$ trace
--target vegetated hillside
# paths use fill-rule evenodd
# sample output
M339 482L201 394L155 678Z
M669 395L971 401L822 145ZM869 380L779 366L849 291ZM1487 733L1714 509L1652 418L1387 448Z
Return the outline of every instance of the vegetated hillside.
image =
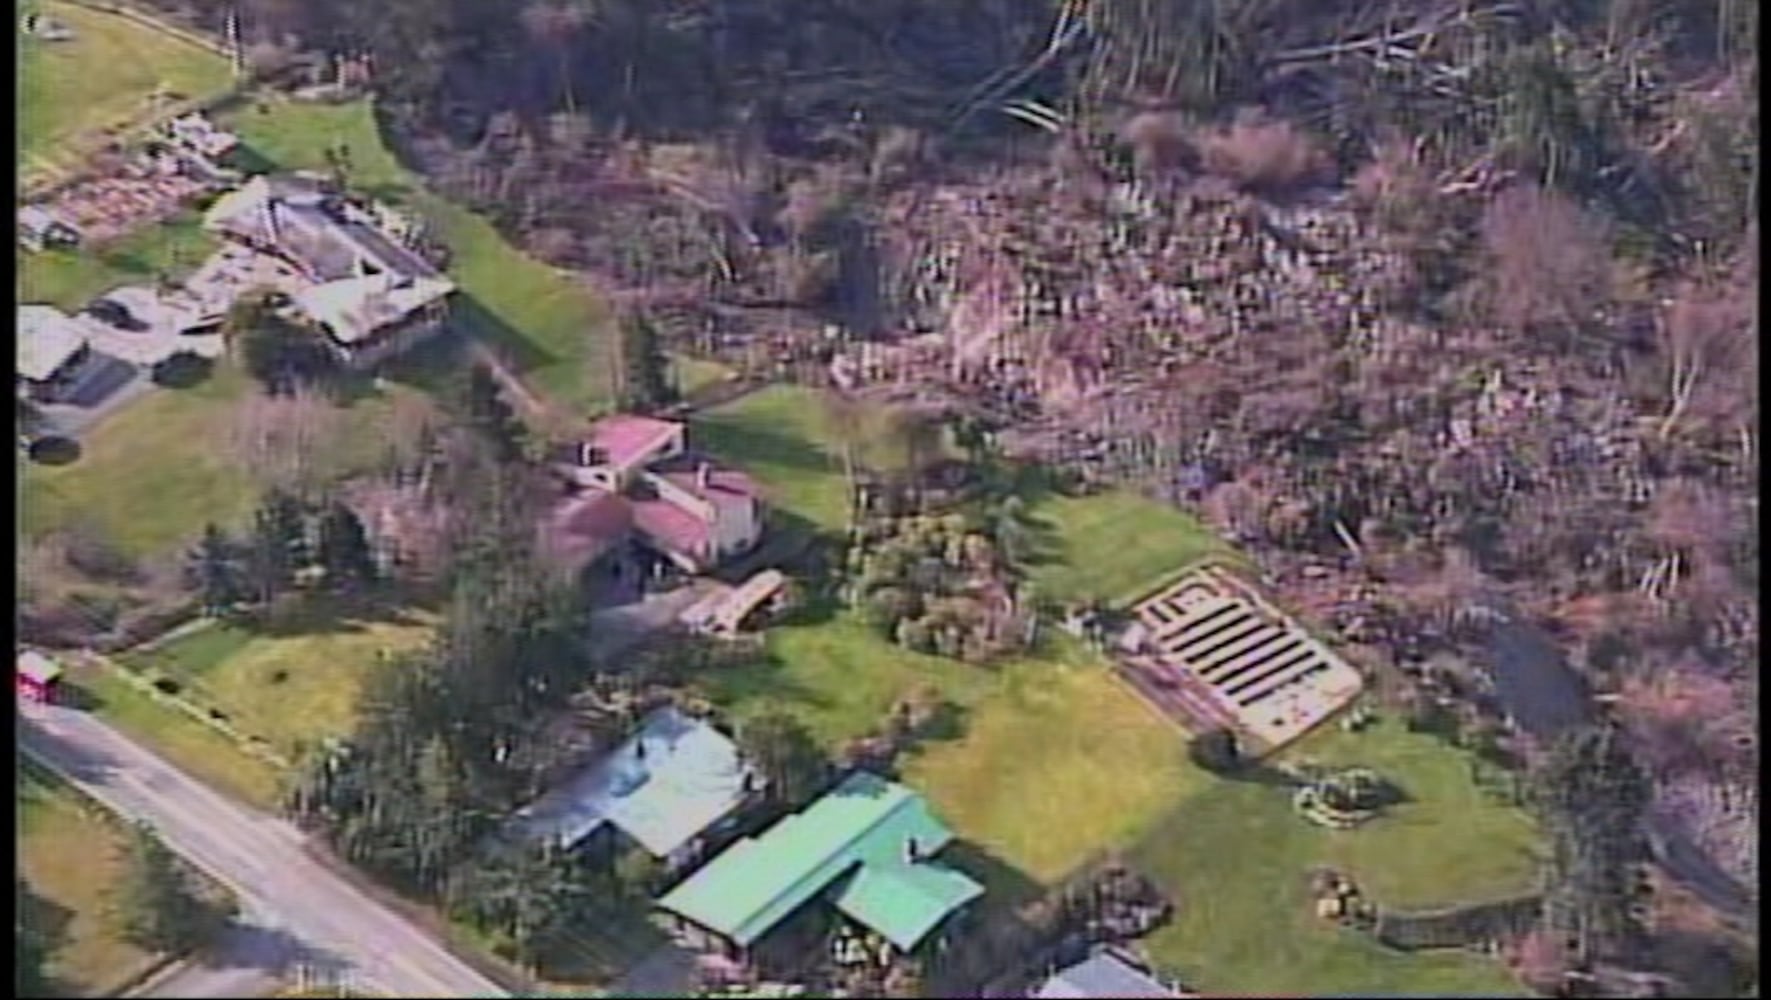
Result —
M1387 683L1412 686L1432 654L1462 649L1473 603L1502 598L1553 626L1635 735L1668 809L1746 884L1755 881L1757 584L1757 3L1272 0L870 0L390 1L373 5L252 0L239 6L258 59L273 60L278 44L372 53L384 113L416 162L445 191L491 210L527 247L557 263L589 271L627 307L648 309L683 347L755 360L826 361L825 322L884 343L930 332L921 383L1010 422L1006 441L1202 507L1352 640ZM199 19L230 5L188 0Z

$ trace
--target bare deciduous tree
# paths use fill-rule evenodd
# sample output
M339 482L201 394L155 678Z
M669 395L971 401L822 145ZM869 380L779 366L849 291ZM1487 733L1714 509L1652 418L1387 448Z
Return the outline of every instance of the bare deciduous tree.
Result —
M1485 285L1487 311L1501 325L1517 332L1571 332L1591 326L1597 310L1608 300L1614 271L1604 226L1562 195L1527 184L1501 191L1486 207L1479 228L1489 262Z
M275 396L257 392L240 403L226 433L227 452L245 468L262 489L279 488L298 495L311 495L340 471L347 428L346 416L326 398L303 387L290 394Z

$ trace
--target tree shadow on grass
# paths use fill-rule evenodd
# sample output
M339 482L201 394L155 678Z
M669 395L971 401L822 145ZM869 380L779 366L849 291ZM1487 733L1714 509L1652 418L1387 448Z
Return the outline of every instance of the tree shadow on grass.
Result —
M57 690L56 701L61 706L88 713L95 713L103 709L107 703L98 693L87 686L69 681L64 677Z
M242 622L256 635L278 638L291 638L314 635L361 634L374 625L390 625L400 627L417 627L428 623L416 614L410 596L389 590L369 590L350 595L308 594L298 596L296 605L284 611L257 614Z
M452 306L452 326L464 336L476 338L491 348L520 375L557 363L561 359L537 345L534 341L511 326L471 296L460 295Z
M709 451L741 467L753 464L767 464L794 471L814 472L838 477L842 475L839 461L818 443L780 429L744 419L741 415L702 413L691 418L690 436Z

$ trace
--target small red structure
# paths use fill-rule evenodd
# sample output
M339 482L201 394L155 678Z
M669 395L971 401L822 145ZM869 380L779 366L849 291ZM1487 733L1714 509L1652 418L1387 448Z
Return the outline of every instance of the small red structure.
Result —
M39 652L27 650L17 656L16 691L21 698L38 703L52 703L63 669L53 660Z

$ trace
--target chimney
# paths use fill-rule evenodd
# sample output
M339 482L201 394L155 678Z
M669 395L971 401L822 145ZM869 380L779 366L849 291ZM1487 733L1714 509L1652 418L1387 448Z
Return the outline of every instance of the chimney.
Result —
M709 486L711 468L709 463L703 462L697 467L696 478L696 484L698 492L705 494Z

